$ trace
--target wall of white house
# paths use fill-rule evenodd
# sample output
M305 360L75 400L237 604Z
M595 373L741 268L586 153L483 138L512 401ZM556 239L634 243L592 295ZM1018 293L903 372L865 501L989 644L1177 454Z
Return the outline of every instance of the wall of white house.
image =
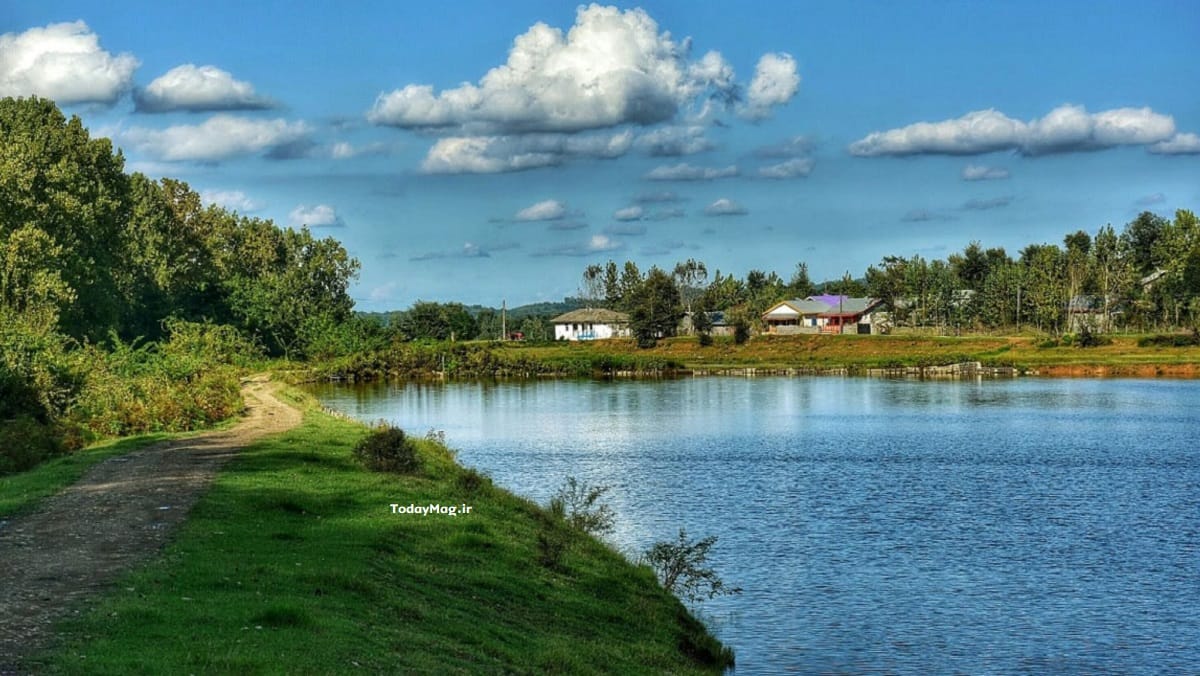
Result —
M627 331L621 326L603 323L572 323L568 324L555 324L555 340L567 340L572 341L605 339L627 335Z

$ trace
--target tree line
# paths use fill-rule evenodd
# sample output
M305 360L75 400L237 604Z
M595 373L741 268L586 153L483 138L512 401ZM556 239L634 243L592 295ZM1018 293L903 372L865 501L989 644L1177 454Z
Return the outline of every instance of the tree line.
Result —
M326 344L353 341L345 327L351 323L353 302L347 291L360 266L334 238L316 238L306 227L295 231L206 204L185 182L125 172L124 157L106 138L92 138L78 117L67 119L51 100L32 97L0 100L0 447L52 447L80 432L123 433L144 429L189 428L228 414L236 404L236 378L219 368L254 355L304 356ZM181 410L171 405L204 390L195 383L214 377L213 398ZM111 400L125 414L99 423L93 402ZM0 474L6 469L5 451L0 450ZM208 355L210 363L197 363L197 355Z
M882 300L894 328L930 329L944 334L971 330L1034 330L1058 335L1069 331L1162 330L1200 327L1200 225L1192 211L1178 210L1170 220L1148 211L1138 215L1120 231L1106 224L1093 235L1081 229L1065 236L1062 244L1029 244L1014 258L1001 247L985 248L977 240L942 260L888 255L856 279L847 272L842 278L814 284L803 261L786 281L775 272L752 269L742 278L717 270L710 280L705 263L691 259L677 264L669 273L655 266L643 275L634 261L589 265L582 274L581 295L587 304L628 312L635 337L648 345L655 336L673 335L683 315L691 315L702 341L706 339L704 311L724 311L731 326L761 328L761 314L779 301L819 294L870 296Z

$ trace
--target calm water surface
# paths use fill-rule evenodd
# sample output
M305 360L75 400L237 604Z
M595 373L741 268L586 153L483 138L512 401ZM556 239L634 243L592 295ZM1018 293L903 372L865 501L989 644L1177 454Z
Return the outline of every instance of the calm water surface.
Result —
M737 651L738 673L1200 673L1200 382L1036 379L937 383L847 378L740 379L720 377L652 382L568 381L330 386L316 388L323 402L363 420L388 419L416 433L443 429L463 463L488 472L500 485L544 503L568 475L613 487L610 501L619 516L614 544L631 554L678 532L719 536L713 563L724 578L745 593L704 603L699 611L719 636Z

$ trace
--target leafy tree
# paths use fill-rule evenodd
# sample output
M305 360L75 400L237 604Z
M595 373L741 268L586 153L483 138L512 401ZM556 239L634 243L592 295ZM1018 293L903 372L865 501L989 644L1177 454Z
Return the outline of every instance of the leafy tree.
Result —
M693 300L703 293L703 289L708 277L707 266L702 262L690 258L686 261L675 264L673 275L676 283L680 290L686 312L691 312Z
M0 241L19 229L33 227L45 233L57 255L53 267L74 293L76 302L60 306L60 324L71 336L101 339L118 326L128 285L122 277L126 240L123 228L128 213L128 181L123 171L124 159L107 138L92 139L77 116L67 120L51 100L34 97L19 99L5 98L0 101Z
M1149 211L1143 211L1134 220L1127 224L1122 234L1123 239L1129 251L1130 261L1137 273L1143 275L1151 273L1159 262L1156 258L1156 249L1160 238L1167 225L1167 220Z
M712 339L711 333L713 326L704 297L701 297L697 302L691 316L693 329L698 337L699 344L703 346L712 345Z
M672 278L656 266L650 269L645 279L634 292L631 299L627 301L630 308L630 326L639 347L653 347L659 338L673 335L682 316L679 290Z
M401 329L409 337L413 339L444 340L469 340L478 334L478 326L475 319L463 305L458 303L440 303L418 301L405 313L401 322Z
M587 266L583 274L582 283L582 295L588 307L593 307L605 296L605 270L600 264L592 264Z

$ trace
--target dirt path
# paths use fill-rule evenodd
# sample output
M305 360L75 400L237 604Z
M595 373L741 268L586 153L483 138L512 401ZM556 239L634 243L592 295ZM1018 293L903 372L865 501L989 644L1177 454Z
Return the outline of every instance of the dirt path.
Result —
M302 414L274 397L275 385L259 375L243 385L248 414L232 428L187 439L164 442L99 463L72 486L42 504L36 511L13 519L0 528L0 674L19 673L20 660L38 649L51 634L54 622L78 607L78 601L92 596L133 567L155 556L210 484L221 467L247 445L267 435L287 430L299 424Z

